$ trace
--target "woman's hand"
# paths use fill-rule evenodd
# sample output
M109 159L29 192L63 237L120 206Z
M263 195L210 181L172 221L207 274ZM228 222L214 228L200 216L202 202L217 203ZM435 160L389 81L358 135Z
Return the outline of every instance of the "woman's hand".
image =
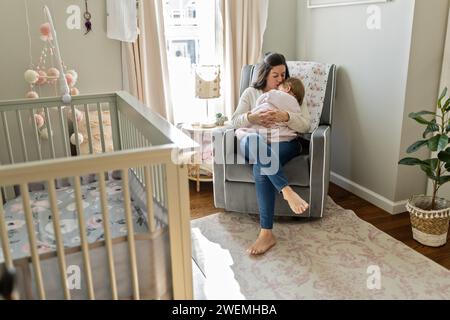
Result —
M276 123L283 122L287 122L289 119L289 115L287 112L279 110L268 110L270 111L260 112L262 113L249 114L248 117L249 121L253 124L256 124L261 125L267 128L269 128Z

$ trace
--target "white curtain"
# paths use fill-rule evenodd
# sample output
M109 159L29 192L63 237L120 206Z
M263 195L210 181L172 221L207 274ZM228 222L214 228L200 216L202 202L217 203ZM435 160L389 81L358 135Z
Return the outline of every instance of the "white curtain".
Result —
M221 17L221 23L219 35L220 54L223 66L223 90L225 109L225 113L229 118L236 108L239 98L239 89L241 68L247 64L253 64L259 62L262 57L262 52L263 38L267 23L269 0L219 0L219 6Z
M139 20L140 33L138 39L135 43L123 43L122 47L124 66L124 88L134 95L146 105L173 124L173 109L171 100L165 37L164 29L163 6L162 0L152 0L150 1L140 1Z

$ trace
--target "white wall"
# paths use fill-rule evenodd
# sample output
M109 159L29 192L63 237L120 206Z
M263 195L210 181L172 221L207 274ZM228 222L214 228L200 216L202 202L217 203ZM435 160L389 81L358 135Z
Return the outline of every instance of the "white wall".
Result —
M400 148L400 158L407 156L404 151L415 142L423 139L422 136L425 126L418 124L408 117L409 113L424 110L435 112L437 98L440 94L439 90L447 25L448 9L448 0L434 1L431 7L428 2L421 0L416 2L415 7L413 30L407 81ZM417 181L414 176L418 171L425 180L425 174L417 167L411 167L399 166L395 198L399 200L409 198L413 193L427 193L422 187L422 180ZM425 159L431 156L425 147L421 152L412 154L412 156Z
M426 192L426 178L420 170L408 168L400 168L397 164L406 146L417 137L420 130L412 127L406 115L415 108L433 105L440 73L436 66L440 66L439 54L442 60L442 48L446 19L442 11L448 4L447 0L435 0L432 7L424 0L412 1L398 0L380 5L381 30L368 30L366 23L368 18L367 5L359 5L314 9L306 9L306 0L298 3L298 28L297 57L301 59L333 63L339 66L337 85L336 105L332 133L332 181L390 212L404 211L403 200L413 194Z
M79 81L77 85L82 94L108 92L122 89L121 51L119 41L107 39L106 34L106 1L89 1L89 9L92 14L93 31L85 37L83 30L69 30L66 26L66 20L69 15L66 12L67 7L73 4L81 6L81 15L84 11L84 1L64 0L28 0L33 57L36 64L44 44L39 38L39 27L44 21L43 5L47 4L52 12L63 60L68 66L77 70L79 75ZM10 0L0 0L0 10L2 17L0 21L1 38L0 55L0 100L18 99L23 98L29 87L25 81L23 74L30 65L28 36L24 1Z
M263 44L263 53L270 52L278 52L284 54L287 60L295 60L297 56L296 52L297 38L297 8L299 1L295 0L269 0L269 12L266 31L264 35Z

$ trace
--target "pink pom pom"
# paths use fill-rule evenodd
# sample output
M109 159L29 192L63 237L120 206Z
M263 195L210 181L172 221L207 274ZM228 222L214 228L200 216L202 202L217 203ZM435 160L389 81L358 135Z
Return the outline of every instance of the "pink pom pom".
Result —
M77 123L80 123L84 118L84 116L82 112L77 109L75 109L75 116ZM73 119L72 110L70 110L68 115L68 119L72 121L73 121Z
M45 120L43 116L39 114L34 114L34 120L38 129L39 129L45 124ZM31 124L31 120L30 118L30 122Z
M41 35L45 36L49 36L51 32L51 28L50 23L45 23L40 26L40 31Z
M47 81L47 73L41 70L39 71L38 72L39 76L38 80L36 84L39 85L44 85Z
M60 71L58 69L54 68L49 68L47 71L48 78L49 77L53 78L47 81L50 83L55 83L59 77L60 75Z
M34 91L30 91L26 94L26 98L31 99L38 99L39 97L39 95Z
M43 41L52 40L51 26L50 23L45 23L40 26L40 31L41 37L40 37Z
M78 89L75 87L74 87L70 89L70 93L72 96L76 96L80 94L79 89Z
M75 80L72 74L68 73L65 75L68 86L71 87L75 84Z

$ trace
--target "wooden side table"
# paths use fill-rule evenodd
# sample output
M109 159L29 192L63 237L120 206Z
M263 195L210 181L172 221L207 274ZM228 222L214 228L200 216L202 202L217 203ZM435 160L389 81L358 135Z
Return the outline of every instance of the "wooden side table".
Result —
M187 165L188 169L188 179L196 182L196 191L200 192L200 182L213 182L213 156L212 133L215 129L227 127L226 126L206 128L189 124L183 124L180 129L200 145L200 150L193 155L191 159L191 163Z

